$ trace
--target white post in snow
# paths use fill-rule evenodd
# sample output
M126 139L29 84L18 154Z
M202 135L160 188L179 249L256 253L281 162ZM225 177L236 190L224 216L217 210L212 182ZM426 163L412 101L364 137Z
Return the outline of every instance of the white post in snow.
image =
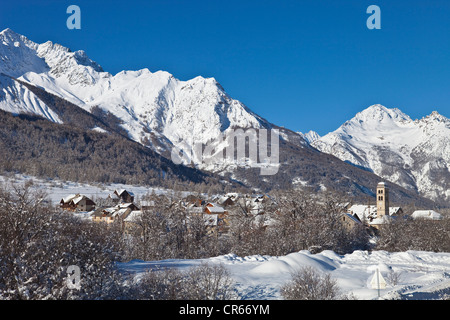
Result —
M380 288L379 273L379 269L377 269L376 272L377 280L378 294L378 298L380 298Z
M380 289L385 289L386 287L386 282L379 270L379 268L378 267L375 271L375 273L372 278L371 283L372 289L377 289L378 291L378 299L380 296Z

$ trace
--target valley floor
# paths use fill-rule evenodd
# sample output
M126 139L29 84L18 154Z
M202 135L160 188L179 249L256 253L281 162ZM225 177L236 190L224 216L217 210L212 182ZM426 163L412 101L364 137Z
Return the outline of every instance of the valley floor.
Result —
M385 299L423 300L450 299L450 253L438 253L418 251L411 251L390 253L385 251L355 251L351 254L339 255L332 251L324 251L315 255L307 251L300 251L284 256L267 256L257 255L242 257L232 254L204 259L196 259L149 261L134 260L127 262L118 263L118 268L124 272L129 272L132 276L139 277L147 270L153 268L167 267L176 268L182 271L199 265L204 262L215 264L221 264L226 267L236 284L238 299L249 300L277 300L282 299L279 288L291 279L291 272L306 266L310 266L321 272L328 273L335 279L342 295L360 300ZM22 183L30 179L47 192L50 200L53 204L57 204L61 199L69 194L80 193L99 198L105 197L117 188L125 188L132 191L136 196L141 197L151 192L162 193L170 192L169 190L125 185L100 185L96 186L77 183L64 182L37 179L33 177L22 175L15 175L9 178L0 175L0 182ZM371 287L371 280L377 267L386 280L387 284L385 289L378 290ZM393 275L397 277L396 283L392 282Z

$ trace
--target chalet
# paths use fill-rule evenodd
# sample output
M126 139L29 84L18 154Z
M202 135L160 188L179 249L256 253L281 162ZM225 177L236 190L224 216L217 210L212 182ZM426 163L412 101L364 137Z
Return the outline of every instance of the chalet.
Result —
M207 226L211 228L215 228L214 232L223 232L227 230L229 225L228 216L228 211L222 207L212 202L208 202L203 209L203 218Z
M222 206L227 207L225 206L230 206L234 204L234 200L230 197L225 197L227 198L223 199L224 200L220 202Z
M123 220L132 212L140 209L133 203L123 203L117 205L113 207L104 208L100 208L94 211L91 216L95 222L104 222L111 223L119 219Z
M128 202L130 203L121 203L116 206L116 207L121 209L124 208L129 208L131 211L140 210L140 208L132 202Z
M143 213L143 211L139 210L134 210L136 211L131 211L123 220L123 230L127 233L133 230L140 230L140 232L142 232L142 228L140 225L140 220Z
M87 197L83 195L78 194L74 194L69 196L62 199L61 199L60 203L60 207L64 210L75 211L90 211L95 210L96 205L92 200Z
M219 215L217 214L204 214L203 217L205 225L207 228L207 233L210 235L216 235L216 236L220 233L224 231L224 227L223 220L219 219Z
M126 203L130 203L134 202L134 194L131 192L124 189L117 189L109 196L113 201L115 203L121 203L119 202Z

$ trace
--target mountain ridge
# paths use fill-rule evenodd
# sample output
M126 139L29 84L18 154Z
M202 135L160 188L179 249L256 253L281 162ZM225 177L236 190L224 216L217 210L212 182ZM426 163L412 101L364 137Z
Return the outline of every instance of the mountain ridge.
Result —
M14 113L13 107L17 108L16 113L31 113L43 117L56 124L70 124L77 120L64 112L70 104L96 117L86 122L93 124L83 130L113 131L119 132L128 139L144 146L170 160L170 151L186 142L207 144L220 135L238 129L278 129L280 134L280 170L275 176L260 176L258 168L225 164L218 167L209 166L200 158L184 165L219 174L226 180L238 182L259 192L265 192L278 188L290 188L299 184L314 190L338 190L343 193L361 196L374 195L374 189L381 178L371 173L359 169L312 147L300 134L273 124L255 113L242 103L230 97L216 79L199 77L184 82L165 71L150 72L147 68L135 71L125 70L114 75L104 71L99 65L88 58L84 51L73 51L48 41L39 45L22 36L4 30L0 34L0 59L9 63L0 65L0 71L10 82L4 84L5 96L0 97L0 108ZM422 198L413 190L409 191L392 184L392 200L405 202L414 201L431 206L431 202ZM38 65L33 68L21 60L26 55L35 54L29 59ZM101 122L107 119L114 125L104 127ZM11 54L19 52L23 48L25 53ZM54 113L53 117L49 117L50 112ZM9 69L13 75L7 73Z
M422 194L433 199L448 202L450 198L450 139L450 120L436 111L420 119L413 120L397 108L390 109L380 105L372 105L344 123L341 127L313 142L312 146L323 152L335 155L342 160L371 171L383 178L411 190L416 190Z

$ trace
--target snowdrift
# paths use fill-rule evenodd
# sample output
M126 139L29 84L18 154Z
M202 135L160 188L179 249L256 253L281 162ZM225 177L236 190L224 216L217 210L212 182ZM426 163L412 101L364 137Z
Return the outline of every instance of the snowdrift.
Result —
M391 253L384 251L356 251L350 254L339 255L331 251L324 251L318 254L313 254L308 251L301 251L278 257L257 255L253 256L241 257L232 254L206 259L188 260L190 259L178 260L145 261L135 260L124 263L118 263L118 267L121 271L128 272L137 277L147 270L166 267L176 268L183 272L204 262L212 264L221 264L227 268L235 281L237 290L241 299L248 300L277 300L282 299L279 288L291 279L291 273L304 267L312 267L323 273L329 273L336 281L343 295L351 296L359 300L386 299L441 299L450 294L450 253L440 253L413 251ZM377 268L387 283L386 288L380 290L380 298L377 289L373 289L370 282Z

